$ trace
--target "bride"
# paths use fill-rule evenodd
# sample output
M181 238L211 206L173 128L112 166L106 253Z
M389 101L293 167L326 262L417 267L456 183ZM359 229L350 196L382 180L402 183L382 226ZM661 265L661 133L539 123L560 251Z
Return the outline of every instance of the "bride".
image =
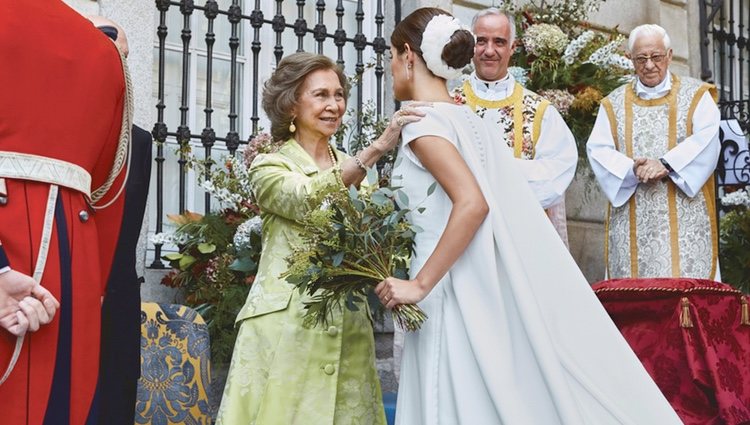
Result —
M455 78L472 57L474 38L452 17L438 8L420 8L398 24L391 37L393 87L396 99L434 102L420 122L404 125L393 185L402 186L412 205L425 206L424 213L413 212L409 219L425 231L418 233L410 280L387 278L375 290L386 308L417 302L429 317L420 330L405 336L396 418L397 424L495 424L532 425L681 424L677 416L609 318L534 197L504 142L468 107L453 104L446 88L446 79ZM435 181L439 185L431 196L426 194Z

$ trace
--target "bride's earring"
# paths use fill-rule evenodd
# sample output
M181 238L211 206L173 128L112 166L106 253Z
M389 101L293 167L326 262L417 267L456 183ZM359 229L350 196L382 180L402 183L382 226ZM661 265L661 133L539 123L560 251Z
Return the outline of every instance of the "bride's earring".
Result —
M412 65L409 63L407 63L405 69L406 67L406 76L407 80L410 80L411 76L410 73L410 69L411 71Z
M288 128L288 129L290 133L294 133L296 131L296 127L294 123L294 120L296 117L297 116L293 117Z

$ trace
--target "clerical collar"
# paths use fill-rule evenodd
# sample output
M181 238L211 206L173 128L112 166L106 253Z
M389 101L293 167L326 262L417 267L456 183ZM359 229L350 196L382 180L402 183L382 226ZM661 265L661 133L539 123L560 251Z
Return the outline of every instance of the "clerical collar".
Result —
M647 87L641 82L639 78L636 78L636 82L635 89L637 95L642 99L648 100L660 98L668 94L671 89L671 73L667 72L666 76L660 83L653 87Z
M478 78L474 71L471 75L469 80L474 91L480 98L489 101L495 101L504 99L512 94L515 86L515 80L510 73L507 73L505 77L496 81L486 81Z

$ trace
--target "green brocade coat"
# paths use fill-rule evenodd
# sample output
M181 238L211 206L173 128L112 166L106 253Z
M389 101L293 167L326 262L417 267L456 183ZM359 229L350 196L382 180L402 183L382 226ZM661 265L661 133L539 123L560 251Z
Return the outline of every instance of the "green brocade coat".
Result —
M218 417L218 425L268 425L385 424L380 386L375 365L374 341L368 310L362 307L357 313L346 310L335 316L327 327L306 328L302 324L304 309L299 292L278 276L287 268L286 258L291 252L291 246L300 242L301 222L306 212L321 207L312 201L310 194L333 190L342 186L338 166L322 171L296 141L288 140L277 153L260 155L254 161L250 170L252 189L261 212L263 249L256 278L245 304L236 319L239 330ZM345 155L337 151L338 161Z

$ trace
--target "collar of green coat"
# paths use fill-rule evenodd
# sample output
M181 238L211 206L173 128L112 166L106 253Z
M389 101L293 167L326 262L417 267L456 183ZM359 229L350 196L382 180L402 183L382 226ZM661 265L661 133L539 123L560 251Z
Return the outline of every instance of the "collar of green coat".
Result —
M293 163L297 165L304 174L310 176L316 174L321 171L318 167L314 160L302 147L294 138L290 138L279 150L280 154L285 156L290 159ZM332 147L337 163L342 162L342 153L335 148Z

